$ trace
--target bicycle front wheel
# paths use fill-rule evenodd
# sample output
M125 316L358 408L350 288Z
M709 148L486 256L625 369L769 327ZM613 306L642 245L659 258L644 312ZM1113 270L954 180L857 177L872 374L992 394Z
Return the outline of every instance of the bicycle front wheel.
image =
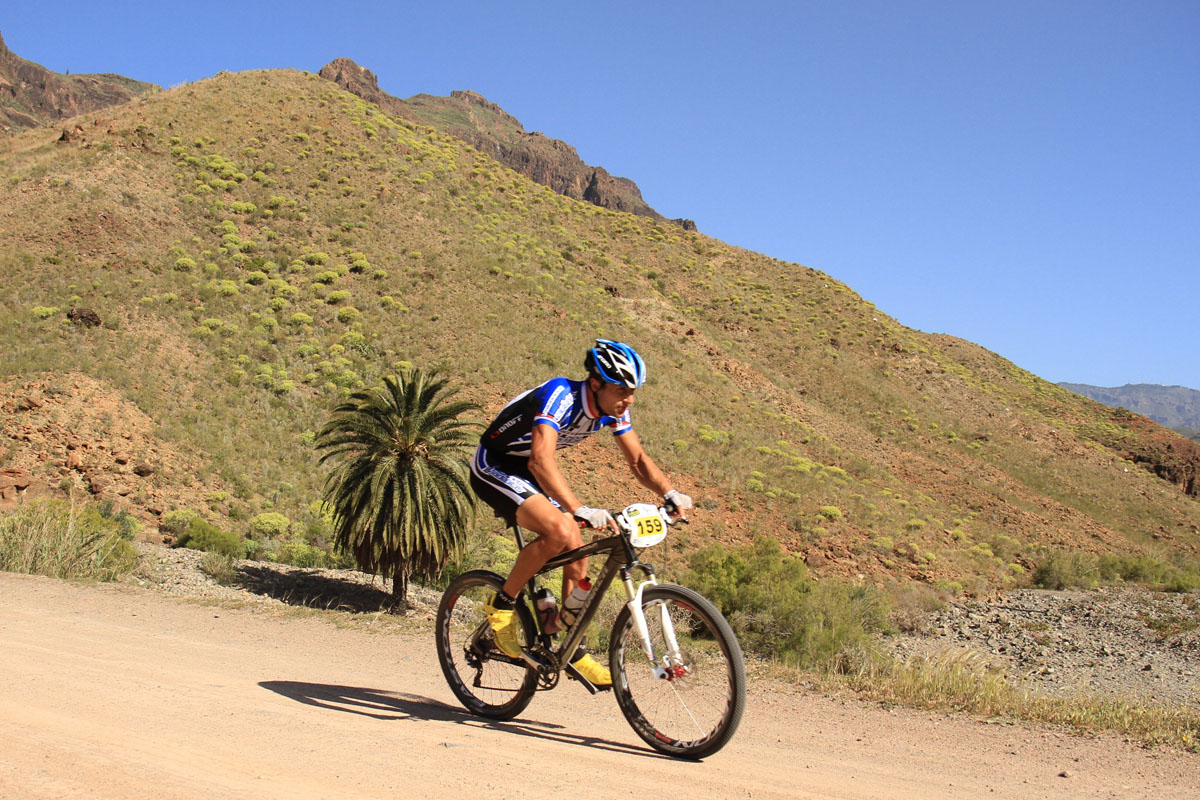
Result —
M451 690L470 712L493 719L511 719L527 707L537 689L537 673L520 659L507 656L495 646L484 607L503 586L503 578L492 572L478 570L465 573L454 580L443 594L437 615L435 635L439 661ZM531 614L522 602L517 602L515 623L519 626L518 638L526 647L532 643L534 627Z
M617 616L610 645L610 664L616 697L622 712L639 736L655 750L675 757L698 759L715 753L730 740L740 721L745 705L745 673L742 651L732 630L718 610L702 596L684 587L665 585L645 588L641 608L645 617L653 651L653 662L647 659L630 609L626 606Z

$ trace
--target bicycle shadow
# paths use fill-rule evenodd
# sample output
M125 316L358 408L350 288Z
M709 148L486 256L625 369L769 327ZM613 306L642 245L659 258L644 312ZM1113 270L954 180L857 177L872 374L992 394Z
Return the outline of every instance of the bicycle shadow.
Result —
M324 709L360 715L386 721L410 719L451 723L491 729L539 739L633 755L671 760L667 756L635 746L602 738L568 732L563 726L552 723L520 719L501 721L475 716L462 709L423 696L368 688L289 681L261 681L258 685L294 701Z

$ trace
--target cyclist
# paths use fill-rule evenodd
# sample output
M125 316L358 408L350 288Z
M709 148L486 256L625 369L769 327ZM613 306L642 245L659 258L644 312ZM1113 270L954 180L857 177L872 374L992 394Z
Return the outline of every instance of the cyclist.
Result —
M574 445L603 428L611 429L633 475L645 487L660 494L683 515L693 506L691 498L673 489L665 476L645 452L630 422L629 410L636 391L645 381L645 364L639 355L626 344L600 339L585 355L586 379L578 381L557 377L512 399L484 432L471 467L471 483L478 496L502 518L539 536L521 550L502 590L486 609L497 647L512 658L520 655L521 647L513 617L516 596L549 559L583 544L577 519L593 527L617 529L609 511L583 505L569 486L556 463L556 450ZM610 671L581 649L571 664L595 686L611 686ZM579 581L586 577L586 558L563 567L562 597L567 597Z

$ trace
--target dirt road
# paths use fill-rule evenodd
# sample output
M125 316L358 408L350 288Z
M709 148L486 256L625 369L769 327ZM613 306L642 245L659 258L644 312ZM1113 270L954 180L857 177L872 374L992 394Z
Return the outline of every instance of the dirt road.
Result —
M1152 753L1113 739L1090 741L1036 729L845 703L755 681L741 730L729 746L703 763L680 763L653 754L632 734L610 694L593 697L572 684L538 697L520 719L502 724L463 714L441 678L430 635L388 634L338 627L321 618L292 618L188 603L130 587L76 585L0 572L0 798L384 798L634 797L639 798L1200 798L1200 756Z

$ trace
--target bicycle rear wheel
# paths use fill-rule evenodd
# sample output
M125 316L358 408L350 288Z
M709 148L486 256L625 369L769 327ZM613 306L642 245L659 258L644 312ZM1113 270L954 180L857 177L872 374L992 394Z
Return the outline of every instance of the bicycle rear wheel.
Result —
M465 573L454 580L443 594L436 619L436 641L439 661L451 690L470 712L493 719L511 719L525 709L534 695L537 685L537 673L518 658L509 657L495 647L484 607L503 586L503 577L491 572L478 570ZM519 625L519 640L527 647L533 642L534 625L531 614L522 602L517 603L515 624Z
M715 753L730 740L740 721L745 705L745 675L742 651L732 630L718 610L702 596L684 587L665 585L645 588L641 602L654 652L654 664L647 661L631 612L627 606L617 616L610 645L610 663L615 693L622 712L639 736L654 749L671 756L698 759ZM670 657L665 614L680 649L676 658Z

